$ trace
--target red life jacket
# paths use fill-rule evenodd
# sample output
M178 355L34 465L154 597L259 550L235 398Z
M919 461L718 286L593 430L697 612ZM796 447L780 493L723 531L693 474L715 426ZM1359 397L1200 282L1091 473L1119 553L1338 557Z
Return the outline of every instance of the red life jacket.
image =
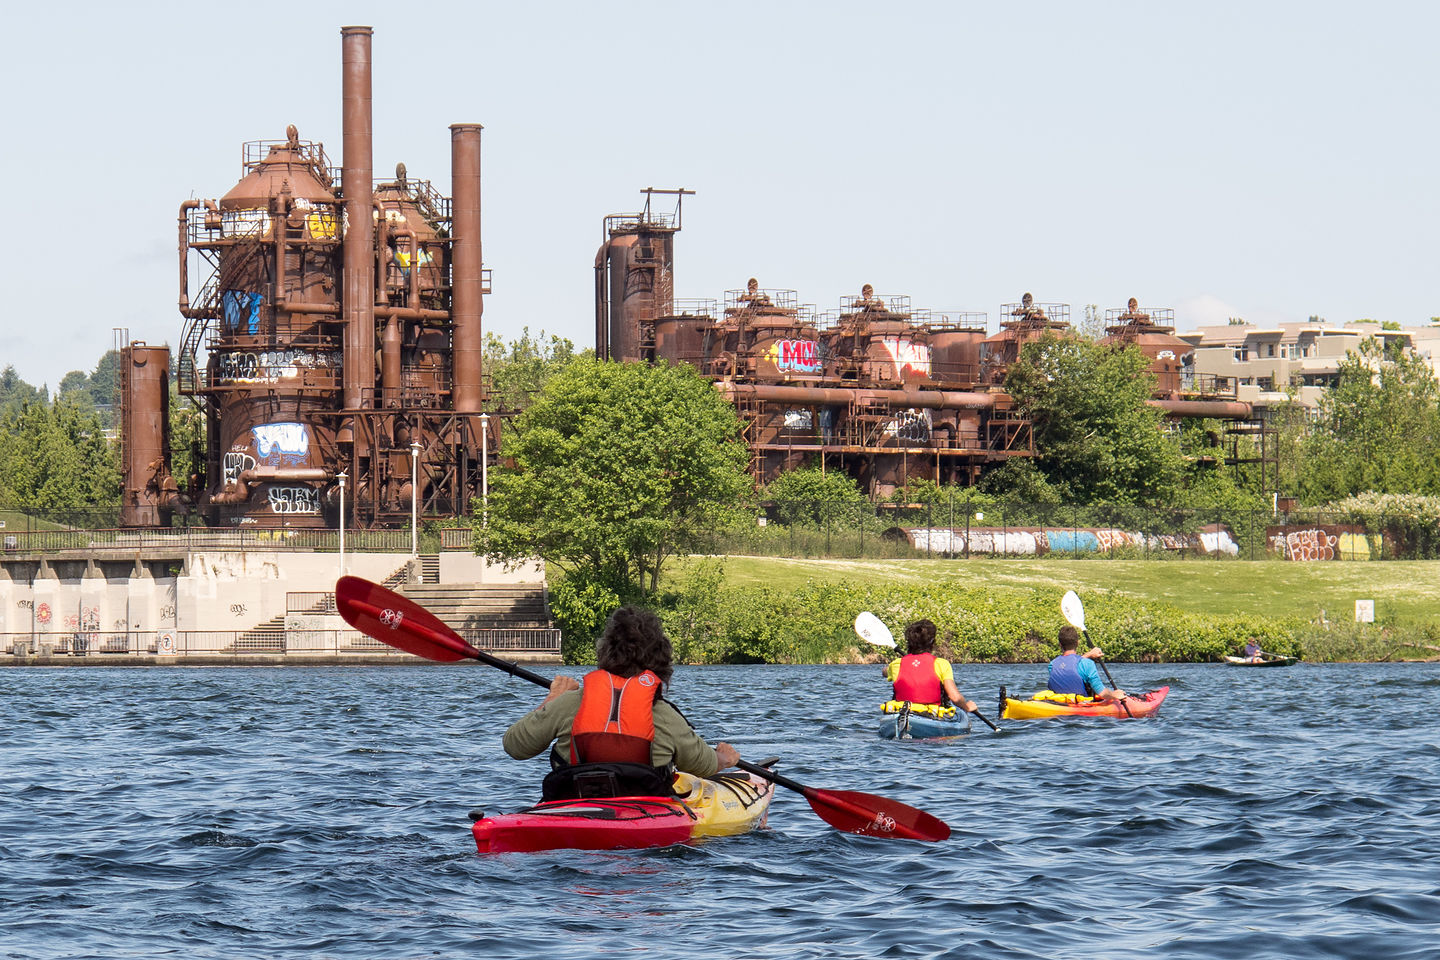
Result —
M651 749L655 736L653 705L661 690L661 682L656 674L648 670L627 679L597 668L583 677L581 703L571 726L570 763L635 763L651 766Z
M938 704L942 702L943 687L935 672L935 657L931 652L916 654L906 654L900 661L900 665L894 684L894 699L919 704Z

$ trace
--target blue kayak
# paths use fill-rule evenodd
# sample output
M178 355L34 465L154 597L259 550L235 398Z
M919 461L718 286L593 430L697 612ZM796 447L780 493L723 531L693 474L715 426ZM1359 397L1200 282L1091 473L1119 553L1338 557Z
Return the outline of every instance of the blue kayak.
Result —
M957 711L955 719L945 720L911 712L902 712L884 715L877 732L880 737L887 739L930 739L961 736L971 731L971 716L967 713Z

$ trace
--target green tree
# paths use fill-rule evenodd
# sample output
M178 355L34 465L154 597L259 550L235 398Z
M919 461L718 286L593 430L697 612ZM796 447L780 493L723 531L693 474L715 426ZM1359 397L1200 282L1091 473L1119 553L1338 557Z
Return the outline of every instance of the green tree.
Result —
M94 402L98 406L114 405L118 402L119 386L120 353L112 349L103 354L89 378L89 389Z
M12 407L18 407L28 402L48 403L48 392L43 388L36 388L19 377L13 365L7 365L0 373L0 412Z
M119 504L120 473L117 451L106 438L88 396L83 402L73 397L62 397L53 405L37 402L26 403L0 416L0 489L18 506L54 515Z
M573 362L554 376L516 423L517 435L505 448L513 464L492 471L487 520L476 533L477 550L500 562L538 555L583 582L603 585L622 598L657 589L665 559L693 544L702 533L724 520L738 499L751 490L747 451L739 439L740 425L731 406L690 366Z
M177 382L173 379L169 383L169 413L171 472L181 490L194 498L204 486L205 417L198 404L192 398L179 395Z
M1079 338L1046 336L1025 346L1007 375L1006 388L1034 425L1037 467L1069 503L1146 503L1170 501L1177 492L1181 475L1181 458L1174 442L1161 431L1162 412L1148 403L1156 383L1147 359L1134 345L1121 348L1093 343Z
M784 524L799 524L818 527L839 520L850 522L856 518L862 507L869 513L868 501L855 479L842 471L804 468L781 473L765 487L764 497L775 503L775 519Z
M1338 383L1321 398L1316 425L1304 445L1305 468L1301 478L1303 498L1312 504L1368 492L1440 495L1440 386L1424 358L1412 353L1389 354L1375 341L1367 341L1340 362Z
M577 355L573 342L565 338L546 335L543 329L537 338L532 338L527 325L519 338L508 344L490 332L485 335L482 357L484 372L488 379L492 409L524 410L541 391L549 380L577 358L594 355L591 350Z
M76 370L68 373L61 379L57 392L57 397L63 397L74 394L83 393L87 400L91 399L89 376L82 371Z

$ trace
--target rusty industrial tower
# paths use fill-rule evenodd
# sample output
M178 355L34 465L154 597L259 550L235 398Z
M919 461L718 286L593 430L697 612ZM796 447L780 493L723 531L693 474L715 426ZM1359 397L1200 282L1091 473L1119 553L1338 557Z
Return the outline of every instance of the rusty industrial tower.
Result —
M483 298L489 285L481 254L481 125L455 124L451 128L451 198L397 165L394 180L375 181L372 162L371 27L342 28L343 154L337 171L320 143L303 140L292 125L283 140L245 143L242 179L218 200L186 200L179 210L179 310L185 322L177 364L179 391L199 402L207 422L204 472L194 506L209 525L336 527L343 484L348 522L361 526L409 523L413 491L424 514L463 514L479 491L483 454L493 452L481 375ZM136 344L124 350L124 526L164 525L183 503L168 467L164 411L168 351Z

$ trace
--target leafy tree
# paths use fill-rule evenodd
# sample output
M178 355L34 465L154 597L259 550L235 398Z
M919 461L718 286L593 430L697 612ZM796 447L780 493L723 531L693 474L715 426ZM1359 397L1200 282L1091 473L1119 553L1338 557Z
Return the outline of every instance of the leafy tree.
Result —
M48 392L43 388L36 388L19 377L13 365L7 365L0 373L0 411L10 407L17 407L28 402L48 403Z
M511 341L508 347L498 336L486 333L482 356L484 371L489 380L490 397L494 408L504 410L523 410L537 397L548 381L578 357L591 355L590 350L578 355L571 340L553 335L547 338L543 329L537 338L532 338L528 326L522 330L521 338Z
M179 395L177 382L172 379L169 385L169 412L171 473L182 490L194 497L204 485L205 419L202 410L193 399ZM196 477L196 483L191 482L192 477Z
M514 465L492 471L487 520L476 533L477 550L498 561L514 561L536 555L586 583L606 587L622 598L657 589L665 559L695 543L752 485L745 471L748 457L733 408L689 366L587 362L569 364L552 378L516 423L517 435L505 448Z
M1006 387L1034 425L1037 467L1068 503L1147 503L1168 501L1176 495L1181 475L1181 459L1175 445L1161 430L1162 411L1148 404L1155 382L1146 357L1134 345L1118 349L1077 338L1048 336L1026 345L1007 375Z
M117 505L119 501L120 475L117 451L106 438L88 397L82 402L74 397L62 397L53 406L42 402L28 402L0 417L0 488L17 506L52 515Z
M86 400L91 400L89 376L82 371L76 370L68 373L61 379L56 396L64 397L68 395L83 394Z
M1304 447L1305 467L1302 477L1302 496L1310 503L1334 500L1368 491L1388 493L1440 494L1440 385L1423 357L1403 352L1389 356L1377 342L1367 341L1340 362L1338 383L1321 398L1317 422Z
M775 503L775 519L784 524L801 524L819 527L838 520L853 521L862 506L868 514L868 502L855 479L842 471L832 470L823 471L813 467L788 471L779 475L765 487L764 496Z
M94 403L98 406L114 405L119 400L119 381L120 355L118 351L112 349L103 354L89 378L89 387Z

